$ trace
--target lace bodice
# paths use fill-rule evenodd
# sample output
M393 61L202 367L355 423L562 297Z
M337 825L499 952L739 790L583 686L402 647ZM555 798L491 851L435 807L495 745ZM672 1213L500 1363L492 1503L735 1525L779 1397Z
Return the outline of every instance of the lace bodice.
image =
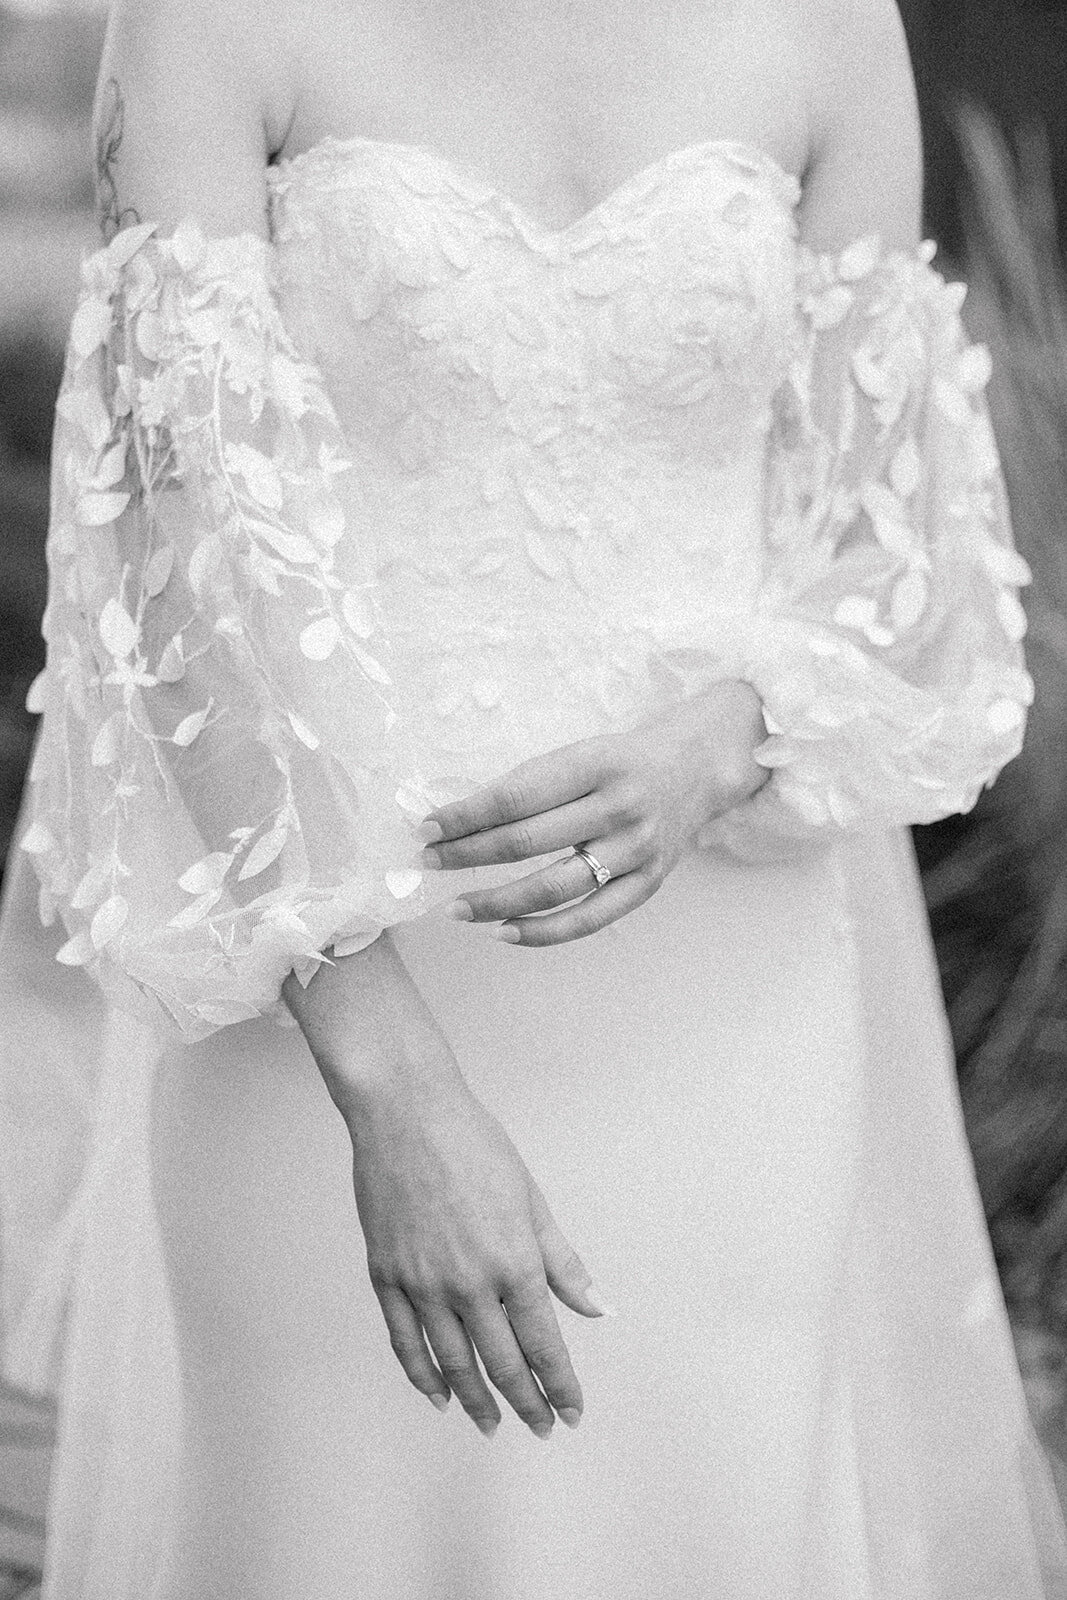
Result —
M765 699L772 781L754 802L707 827L700 844L754 856L841 828L927 820L968 806L1018 748L1031 691L1019 644L1025 624L1015 591L1029 574L1011 546L1003 486L982 393L989 358L962 336L959 290L931 269L931 246L910 257L883 254L874 238L818 258L796 243L797 181L750 147L717 140L679 150L634 176L568 229L546 230L503 195L420 146L329 139L269 172L271 239L205 240L190 218L168 238L150 225L129 229L86 261L58 410L49 544L48 663L28 702L45 716L32 771L32 822L22 839L42 878L42 916L61 911L70 936L59 959L88 966L118 1001L193 1038L266 1010L287 1021L277 993L290 967L306 982L329 944L342 954L467 888L530 870L529 865L422 876L413 828L426 811L499 775L526 757L634 721L718 676L747 676Z

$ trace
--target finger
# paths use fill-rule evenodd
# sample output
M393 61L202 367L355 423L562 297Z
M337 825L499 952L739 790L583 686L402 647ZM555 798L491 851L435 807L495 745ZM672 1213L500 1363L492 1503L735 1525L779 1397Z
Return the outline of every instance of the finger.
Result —
M569 847L577 840L583 840L604 831L610 821L604 801L595 793L572 802L458 839L437 843L423 851L423 860L449 870L478 865L503 863L526 859Z
M504 1306L516 1341L529 1368L539 1382L548 1401L570 1426L576 1426L583 1408L582 1392L551 1303L547 1281L543 1277L539 1284L523 1284L505 1295Z
M614 879L579 902L560 911L542 916L535 915L502 922L497 932L511 943L533 947L553 945L589 936L630 912L650 897L660 883L644 873L635 871Z
M469 892L452 904L469 907L472 916L464 918L461 912L454 913L460 920L497 921L524 916L558 907L587 894L598 886L588 862L574 853L569 853L528 876L489 889ZM641 846L636 839L618 838L603 846L599 842L592 854L617 877L638 867L642 858Z
M479 1369L473 1345L461 1321L450 1308L439 1303L433 1303L416 1303L416 1309L421 1318L442 1374L457 1396L464 1410L484 1434L492 1435L501 1420L501 1413Z
M589 793L597 783L594 740L586 740L521 762L499 779L470 796L435 809L428 814L426 821L438 823L446 840L504 824L551 809Z
M538 1437L547 1438L555 1424L552 1409L538 1385L526 1356L502 1303L498 1300L465 1308L462 1313L463 1323L480 1357L488 1377L520 1417ZM547 1297L547 1286L542 1278L543 1294ZM557 1343L562 1343L557 1328Z
M386 1322L392 1347L406 1375L415 1388L444 1407L450 1397L449 1385L433 1363L426 1345L419 1319L406 1295L398 1286L387 1286L376 1291Z
M559 1228L535 1180L528 1176L534 1229L540 1249L547 1282L553 1293L572 1310L587 1317L599 1317L609 1313L609 1309L600 1303L593 1292L591 1275L576 1251Z

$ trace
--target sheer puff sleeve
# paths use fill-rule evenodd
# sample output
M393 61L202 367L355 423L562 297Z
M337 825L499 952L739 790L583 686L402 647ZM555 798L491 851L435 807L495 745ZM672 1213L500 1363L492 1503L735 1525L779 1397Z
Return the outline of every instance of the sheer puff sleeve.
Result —
M19 841L38 871L42 920L61 914L68 935L57 959L86 967L117 1004L190 1041L265 1011L292 1025L278 992L290 969L306 984L330 943L338 955L363 947L388 925L422 909L415 828L435 798L404 784L386 649L376 628L374 589L337 490L347 468L344 438L315 369L302 360L285 331L272 287L272 246L252 234L208 240L190 220L164 238L152 224L130 228L87 259L69 341L54 433L45 668L30 690L28 708L43 713L30 775L29 825Z
M987 349L967 341L960 316L966 286L947 283L931 265L935 247L928 241L913 254L884 252L873 235L834 255L798 248L794 341L787 375L776 396L768 442L765 569L742 672L762 696L768 737L756 755L772 776L752 801L705 828L700 841L754 857L787 853L800 841L828 840L835 830L923 823L972 808L980 792L1019 751L1033 688L1021 651L1026 619L1016 591L1031 575L1012 543L1006 494L984 394L991 369Z

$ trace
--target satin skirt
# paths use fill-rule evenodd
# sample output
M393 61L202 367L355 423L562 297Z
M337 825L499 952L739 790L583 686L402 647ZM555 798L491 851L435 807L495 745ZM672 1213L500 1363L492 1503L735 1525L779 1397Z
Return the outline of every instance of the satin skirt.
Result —
M963 1128L948 1036L911 844L904 833L839 841L788 864L744 865L705 850L687 854L652 900L595 937L542 951L515 948L435 914L394 930L397 945L475 1091L502 1120L615 1315L593 1320L556 1308L586 1399L581 1426L538 1441L507 1407L495 1437L482 1438L454 1400L441 1416L404 1379L371 1288L352 1194L350 1141L299 1032L262 1019L159 1052L134 1020L106 1011L87 977L50 960L63 935L37 927L32 869L14 853L1 916L5 1365L15 1382L59 1393L60 1429L52 1483L45 1600L780 1600L1060 1600L1067 1592L1067 1542L1048 1467L1029 1420Z

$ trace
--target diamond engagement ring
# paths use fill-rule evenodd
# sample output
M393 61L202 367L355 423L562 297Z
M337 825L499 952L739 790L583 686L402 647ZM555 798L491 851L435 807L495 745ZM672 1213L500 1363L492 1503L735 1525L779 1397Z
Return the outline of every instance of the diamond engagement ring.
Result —
M605 867L583 846L573 846L573 853L583 859L594 874L598 888L604 886L612 877L610 870Z

